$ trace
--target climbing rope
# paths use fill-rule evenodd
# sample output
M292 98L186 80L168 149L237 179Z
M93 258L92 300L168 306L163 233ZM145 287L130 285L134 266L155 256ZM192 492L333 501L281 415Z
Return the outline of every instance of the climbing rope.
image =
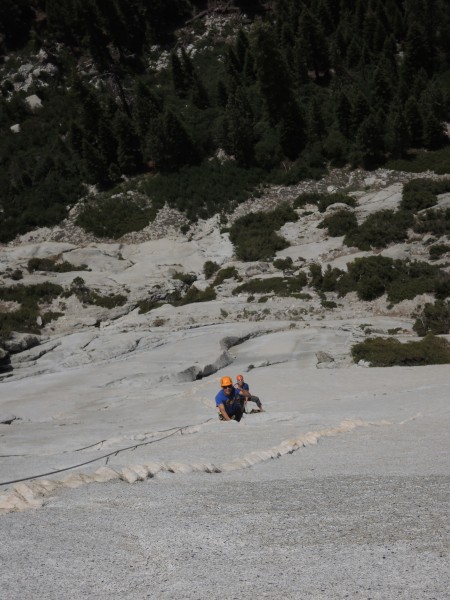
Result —
M194 426L204 425L208 422L214 420L210 418L200 424L186 425L177 428L169 434L158 439L145 442L143 442L119 449L90 460L71 466L51 471L37 475L26 477L4 482L0 482L0 486L3 486L36 479L52 475L71 470L99 461L106 459L106 465L110 456L117 456L119 453L130 450L135 450L139 447L159 442L172 436L178 433L183 434L184 430Z

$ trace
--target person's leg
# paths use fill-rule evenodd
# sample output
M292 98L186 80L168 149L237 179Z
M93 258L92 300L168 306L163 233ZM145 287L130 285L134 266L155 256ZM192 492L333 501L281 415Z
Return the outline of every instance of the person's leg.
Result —
M251 401L255 402L260 410L262 410L262 404L258 396L251 395L249 399Z

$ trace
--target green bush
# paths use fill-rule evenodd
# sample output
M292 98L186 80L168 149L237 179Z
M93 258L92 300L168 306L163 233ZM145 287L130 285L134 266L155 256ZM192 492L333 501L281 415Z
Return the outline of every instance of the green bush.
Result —
M12 331L35 333L40 333L40 328L37 324L37 319L40 314L39 305L49 303L63 293L63 289L61 286L47 282L28 286L18 285L10 287L0 287L0 300L17 302L21 307L14 311L6 313L0 313L0 337L7 338ZM46 322L42 314L44 324Z
M444 244L436 244L429 247L429 255L431 260L438 260L444 255L450 252L450 245Z
M359 226L352 229L345 235L344 242L347 246L354 246L362 250L369 250L373 248L383 248L393 242L397 243L406 239L408 228L413 226L414 221L413 216L408 211L402 211L382 210L368 216L364 222Z
M139 311L138 309L139 314L147 313L148 312L152 310L157 308L162 305L162 303L149 299L142 299L144 300L139 300L137 304Z
M267 175L261 169L245 169L238 167L235 163L230 161L222 164L218 161L212 160L198 166L181 168L178 172L165 175L161 174L146 179L142 185L141 191L151 198L153 206L161 209L166 203L184 213L191 221L195 221L199 218L208 218L221 211L231 212L236 206L255 194L255 190L265 179Z
M293 207L296 208L302 208L307 205L310 204L318 205L322 195L318 192L303 192L294 200Z
M335 288L342 296L353 290L357 292L358 296L361 300L371 301L387 293L387 298L390 303L394 304L406 299L411 299L420 294L427 293L433 293L439 298L445 299L450 294L450 277L437 267L424 262L416 261L406 261L396 260L378 255L356 259L348 265L347 273L334 273L334 279L336 283Z
M212 275L218 271L220 267L219 266L216 262L210 261L209 260L204 263L203 270L204 275L206 279L208 279L213 276Z
M357 220L355 214L347 210L339 210L327 216L323 220L318 226L320 228L327 228L329 236L334 237L343 236L356 229L358 226Z
M389 169L406 172L421 173L428 171L432 171L438 174L446 174L450 173L450 145L435 151L421 151L411 156L407 159L404 159L389 161L386 166Z
M0 286L0 300L13 301L22 304L28 304L49 303L55 298L62 294L64 290L61 286L48 282L47 282L25 286L21 284L9 287Z
M437 195L445 193L450 191L450 181L446 180L438 181L427 179L418 178L410 181L403 186L402 199L399 207L404 210L415 212L429 208L437 204Z
M185 285L190 286L194 283L197 279L196 275L192 273L187 273L177 272L172 275L172 279L176 279L182 281Z
M450 208L444 209L434 209L428 210L416 216L416 221L414 225L414 231L418 233L431 233L438 236L450 234Z
M413 328L419 336L423 336L429 334L429 333L437 335L450 333L450 302L446 302L439 300L432 304L427 302L421 313L417 315Z
M91 198L83 206L76 220L76 224L97 236L116 239L131 231L138 231L144 228L154 219L156 212L154 208L150 205L148 200L141 197L132 197L121 195L112 195L102 194Z
M445 364L450 363L450 343L443 338L436 337L428 335L420 341L414 341L403 343L394 338L383 338L379 337L367 339L353 346L351 352L355 362L362 360L369 362L372 367L407 366L414 366L436 364Z
M214 300L216 297L216 293L213 287L209 285L203 292L192 286L185 295L181 298L173 302L175 306L180 306L192 303L203 302Z
M214 287L221 284L227 279L233 278L239 281L241 279L235 266L230 266L219 270L212 284Z
M345 204L350 207L355 207L357 203L355 199L344 193L329 193L307 192L299 195L294 202L294 208L301 208L308 204L314 204L318 206L320 212L325 212L328 207L329 206L336 203L340 203Z
M274 232L279 229L287 222L294 222L298 220L298 215L287 203L272 211L263 213L264 212L251 213L237 219L230 228L230 240L234 245L237 257L241 260L248 261L266 260L272 258L276 252L289 246L289 242Z
M284 271L292 269L293 265L293 261L292 258L288 256L289 257L283 258L278 258L273 261L273 265L276 269Z
M284 297L291 296L298 296L307 282L306 276L302 271L298 276L288 278L278 277L274 277L263 279L254 279L243 284L237 287L233 290L233 295L236 295L242 292L252 294L265 294L272 293L278 296Z
M76 266L67 261L57 262L58 259L55 257L51 257L47 258L30 258L27 264L27 268L30 273L35 271L56 272L64 273L65 272L80 271L84 271L88 270L87 265Z

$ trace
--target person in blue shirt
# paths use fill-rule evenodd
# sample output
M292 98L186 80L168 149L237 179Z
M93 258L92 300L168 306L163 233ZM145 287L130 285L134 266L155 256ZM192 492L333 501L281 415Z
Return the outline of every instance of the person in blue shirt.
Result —
M221 377L221 389L217 394L215 398L216 405L219 411L219 418L226 421L235 420L239 422L241 420L243 413L243 406L241 400L242 392L234 387L231 378L227 376ZM247 391L246 394L250 395Z
M248 400L256 403L258 407L260 412L264 412L261 401L260 401L259 397L252 395L249 390L249 386L244 380L243 375L239 374L236 378L237 383L235 384L235 388L239 393L241 397L241 401L245 412L245 406Z

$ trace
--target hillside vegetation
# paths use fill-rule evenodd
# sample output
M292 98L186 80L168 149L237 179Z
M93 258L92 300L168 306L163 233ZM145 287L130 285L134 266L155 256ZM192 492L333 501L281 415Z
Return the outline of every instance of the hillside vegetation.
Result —
M445 125L450 119L450 15L446 0L340 0L279 0L274 2L169 0L154 2L142 0L65 0L4 0L0 8L1 78L0 121L4 134L0 140L0 243L36 227L57 224L86 192L88 184L106 192L125 180L140 175L133 186L140 194L129 198L131 208L125 225L118 225L127 209L123 201L111 201L115 194L109 192L105 209L99 201L87 202L79 223L99 235L114 236L143 227L165 202L183 210L191 221L222 211L255 193L262 182L295 183L306 177L320 177L329 164L371 167L387 164L413 170L426 158L427 168L448 173L450 155ZM29 103L34 94L42 103Z

